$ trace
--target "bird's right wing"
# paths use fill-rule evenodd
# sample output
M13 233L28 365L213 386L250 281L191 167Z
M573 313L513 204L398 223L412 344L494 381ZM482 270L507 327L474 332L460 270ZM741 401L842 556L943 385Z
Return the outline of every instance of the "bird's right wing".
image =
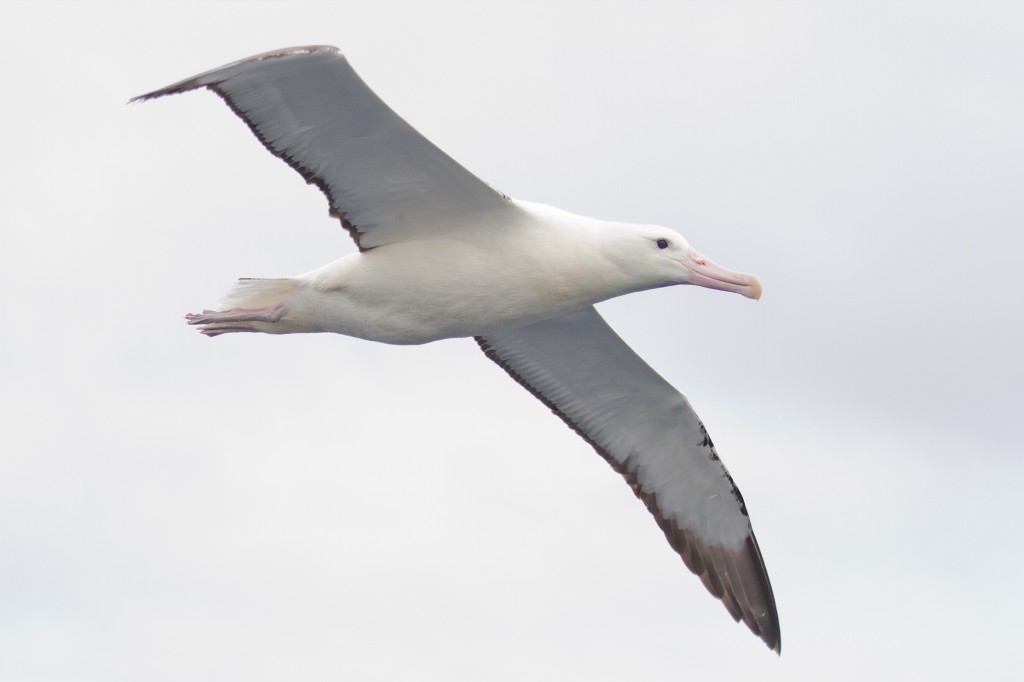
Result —
M205 87L215 91L248 126L267 149L300 173L309 183L316 184L328 198L332 216L339 218L361 250L430 235L462 225L489 212L517 210L508 198L479 180L405 122L364 83L335 47L310 46L265 53L221 67L138 97L131 101L145 100Z
M592 307L502 333L476 338L484 352L588 441L623 477L652 513L674 549L714 596L721 600L735 620L741 620L773 650L781 651L779 621L768 575L740 493L720 460L704 427L684 397L649 367L610 327Z

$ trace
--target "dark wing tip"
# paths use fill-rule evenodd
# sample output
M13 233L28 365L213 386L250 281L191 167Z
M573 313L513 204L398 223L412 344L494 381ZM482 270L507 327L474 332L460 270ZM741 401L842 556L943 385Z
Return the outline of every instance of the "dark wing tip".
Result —
M741 621L772 650L781 655L781 631L773 592L756 538L751 530L742 546L736 549L708 544L679 526L663 514L655 495L642 490L635 475L617 466L612 459L605 457L628 482L636 495L646 506L664 532L669 543L690 570L699 577L708 592L721 601L735 621Z
M171 94L177 94L214 84L219 80L215 76L219 73L246 63L261 61L274 58L317 53L327 53L340 54L340 50L336 47L327 45L313 45L274 50L256 55L224 65L151 92L131 98L128 103L145 101Z

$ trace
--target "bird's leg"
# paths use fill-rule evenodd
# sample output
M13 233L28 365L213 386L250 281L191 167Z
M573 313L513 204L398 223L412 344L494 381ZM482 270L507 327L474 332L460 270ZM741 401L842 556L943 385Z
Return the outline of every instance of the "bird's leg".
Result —
M221 311L205 310L200 314L189 313L185 315L188 325L197 325L203 334L211 337L230 332L256 332L264 330L256 328L255 323L277 323L284 315L287 308L282 304L260 308L235 308Z

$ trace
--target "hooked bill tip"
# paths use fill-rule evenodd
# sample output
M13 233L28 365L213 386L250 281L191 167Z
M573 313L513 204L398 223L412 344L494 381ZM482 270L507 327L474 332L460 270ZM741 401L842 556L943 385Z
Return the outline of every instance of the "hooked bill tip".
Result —
M755 276L749 274L749 281L750 293L744 293L747 297L756 300L760 299L763 291L763 287L759 279Z

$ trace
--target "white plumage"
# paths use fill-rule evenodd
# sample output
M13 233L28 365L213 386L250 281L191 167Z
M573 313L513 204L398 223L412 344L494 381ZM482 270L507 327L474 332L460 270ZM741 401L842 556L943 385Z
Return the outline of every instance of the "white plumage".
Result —
M676 284L693 284L759 298L762 287L755 277L721 268L692 248L679 233L664 227L599 221L538 204L513 200L482 183L398 117L360 79L334 47L315 46L276 51L243 60L136 98L145 99L206 87L220 95L271 151L325 191L332 213L352 235L361 250L308 273L289 278L240 280L226 295L221 308L186 317L205 334L333 332L385 343L418 344L449 337L475 337L484 352L577 431L624 477L658 521L672 546L726 608L776 651L781 649L778 618L768 577L739 492L720 461L709 436L684 397L647 366L605 323L591 305L622 294Z

